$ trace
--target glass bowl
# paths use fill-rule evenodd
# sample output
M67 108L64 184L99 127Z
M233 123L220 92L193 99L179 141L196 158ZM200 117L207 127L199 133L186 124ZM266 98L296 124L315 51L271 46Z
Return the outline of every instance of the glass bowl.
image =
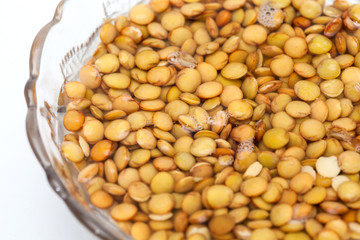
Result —
M104 211L94 207L90 203L85 187L77 181L77 171L72 164L63 159L59 147L62 141L65 131L62 125L62 117L66 110L64 98L61 91L64 82L78 80L78 74L80 69L90 58L100 40L98 36L100 28L105 20L121 14L126 14L134 5L147 1L139 0L62 0L57 7L53 19L41 29L34 40L30 57L30 76L25 87L25 96L28 108L26 120L26 129L30 144L37 158L44 169L49 182L54 191L61 197L78 220L97 236L104 239L132 239L116 226L116 222Z
M150 0L62 0L57 7L53 19L41 29L34 40L30 57L30 76L24 91L28 109L26 120L26 128L29 141L36 156L46 173L49 183L56 193L61 197L78 220L84 224L89 230L102 239L132 239L116 226L116 222L104 211L94 207L90 203L85 187L77 181L77 171L74 166L63 158L60 152L60 147L65 131L61 121L66 109L66 103L62 88L65 82L78 80L78 74L80 69L90 58L100 40L98 36L101 25L108 19L121 14L126 14L136 4L148 2ZM360 0L350 0L349 3L358 3ZM326 0L326 4L331 4L334 0Z

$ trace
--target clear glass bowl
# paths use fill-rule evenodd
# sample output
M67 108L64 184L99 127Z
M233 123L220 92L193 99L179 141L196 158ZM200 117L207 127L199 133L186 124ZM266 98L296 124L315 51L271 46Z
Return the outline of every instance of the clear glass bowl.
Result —
M25 96L28 107L26 122L27 135L32 148L36 156L46 173L49 183L56 193L62 198L73 213L88 229L101 238L106 239L132 239L120 230L106 212L91 206L85 187L78 182L76 176L77 170L62 157L59 147L62 141L65 131L62 125L62 117L66 109L62 91L63 82L78 80L78 74L80 69L90 58L100 40L98 36L100 27L106 19L112 18L120 14L126 14L135 5L141 2L147 2L142 0L63 0L58 5L53 19L39 31L33 43L30 59L30 76L25 87Z
M37 35L32 45L30 60L30 76L25 87L25 96L28 107L26 122L27 135L32 148L36 156L46 173L49 183L56 193L62 198L78 220L97 236L104 239L132 239L120 230L106 212L91 205L85 187L77 181L77 170L62 157L59 147L62 141L65 132L62 123L62 117L66 108L62 91L64 82L78 80L79 69L85 64L95 50L97 45L100 41L98 35L101 26L106 19L112 18L120 14L127 14L132 7L139 3L148 2L148 0L62 0L57 7L53 20L43 27ZM360 0L350 0L349 3L358 3ZM326 4L331 4L334 0L326 0Z

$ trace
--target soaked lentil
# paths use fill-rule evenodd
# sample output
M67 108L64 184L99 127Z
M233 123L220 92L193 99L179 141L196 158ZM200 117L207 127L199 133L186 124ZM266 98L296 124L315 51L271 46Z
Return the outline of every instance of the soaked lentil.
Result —
M359 140L360 102L359 36L360 4L351 5L345 0L335 0L332 6L324 6L324 1L304 0L236 0L214 1L178 0L151 0L149 4L138 4L129 11L129 15L109 19L100 29L99 37L101 42L91 58L79 71L79 81L69 81L62 88L69 101L63 120L64 127L68 132L60 146L61 154L79 169L78 181L86 186L91 204L108 212L122 230L136 239L186 239L199 240L222 239L360 239L359 211L360 205L360 145Z

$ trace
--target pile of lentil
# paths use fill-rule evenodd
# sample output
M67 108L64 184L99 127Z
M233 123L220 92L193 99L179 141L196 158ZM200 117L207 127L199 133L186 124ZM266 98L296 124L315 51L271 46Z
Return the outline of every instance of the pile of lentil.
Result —
M323 0L227 0L223 1L175 0L151 0L149 4L139 4L131 9L128 16L119 16L106 22L99 31L101 41L91 59L81 68L78 81L67 82L63 87L69 101L63 123L68 132L61 146L61 153L79 169L78 181L86 185L91 203L98 208L106 209L122 231L130 235L136 240L188 240L233 239L270 240L274 239L297 240L315 239L320 240L360 239L360 187L359 182L360 160L360 74L359 31L360 4L351 5L345 0L335 0L332 6L324 6Z

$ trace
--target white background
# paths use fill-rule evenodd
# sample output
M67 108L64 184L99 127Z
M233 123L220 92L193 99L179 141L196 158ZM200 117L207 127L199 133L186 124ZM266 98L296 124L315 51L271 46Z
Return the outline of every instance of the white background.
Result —
M92 240L97 238L78 222L63 202L50 187L42 169L29 146L25 131L26 103L24 97L24 86L29 75L29 55L32 42L39 30L52 19L54 13L59 0L22 0L12 1L0 0L0 122L0 239L7 240L21 240L25 239L48 240Z

